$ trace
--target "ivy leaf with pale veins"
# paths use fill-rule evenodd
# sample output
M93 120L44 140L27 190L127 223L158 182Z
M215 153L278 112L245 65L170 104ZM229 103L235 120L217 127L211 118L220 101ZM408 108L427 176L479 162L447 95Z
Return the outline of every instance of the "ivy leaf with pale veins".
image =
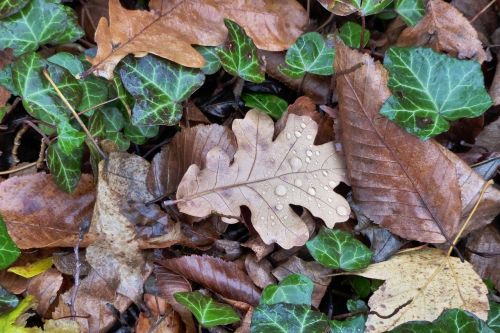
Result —
M361 48L361 34L363 30L362 26L355 22L349 21L341 26L339 30L339 36L345 44L353 48ZM370 39L371 34L369 30L365 29L364 32L364 42L362 47L365 47L368 43Z
M182 107L180 103L185 100L204 83L204 75L199 70L191 69L157 57L152 55L148 55L144 57L138 58L130 56L124 59L118 67L118 72L126 89L135 99L135 104L132 111L132 121L134 125L174 125L179 121L182 115Z
M336 15L345 16L352 14L356 12L361 16L365 16L377 14L387 7L394 0L318 0L325 8Z
M488 314L487 323L488 327L492 329L496 332L500 332L500 304L492 301L490 301L490 309Z
M279 303L271 305L260 305L256 307L253 313L251 323L251 333L273 333L277 332L298 333L325 333L329 324L326 315L320 312L311 310L310 305L303 305Z
M108 140L112 142L116 145L116 149L120 151L125 151L129 148L130 144L130 140L126 138L122 131L126 124L125 118L120 110L115 106L110 106L104 107L101 111L102 115L102 119L104 130L104 135L103 139Z
M288 103L280 97L273 95L261 93L243 93L241 96L246 106L250 108L255 108L267 114L275 119L279 119L287 109Z
M39 120L52 124L56 124L60 122L69 120L69 112L66 106L53 88L43 74L42 71L45 67L52 79L71 105L78 105L81 99L81 91L78 81L73 77L69 71L64 68L49 62L42 58L37 53L30 53L20 57L14 62L12 70L13 82L16 89L22 97L22 102L28 113Z
M86 137L85 133L74 128L70 123L66 121L61 121L57 126L57 131L58 135L57 144L63 153L69 155L80 147L83 143Z
M264 71L261 65L255 44L250 37L246 34L244 29L236 23L228 19L224 19L224 23L228 30L228 36L226 42L221 46L217 47L217 54L224 70L233 76L237 76L247 81L258 83L263 82L265 78Z
M395 5L395 9L398 14L402 17L406 24L410 26L414 26L424 17L425 13L425 9L423 0L396 0Z
M209 328L220 325L225 325L234 323L240 321L240 318L230 305L215 302L211 297L202 294L198 291L192 292L178 292L174 294L175 300L184 305L191 311L201 325L207 328Z
M18 12L25 6L29 3L30 0L2 0L0 3L0 19L3 19Z
M370 263L372 258L372 254L371 250L358 240L354 238L352 234L341 230L329 229L322 227L316 237L306 243L308 249L313 258L321 264L329 268L350 271L361 269L367 267Z
M0 218L0 269L4 269L10 266L19 256L21 252L15 243L11 238L9 234L6 225L1 215Z
M389 71L389 78L388 85L393 94L382 106L380 113L403 127L409 132L416 135L425 140L449 129L449 121L453 121L463 118L472 118L481 115L492 105L492 100L484 86L484 80L480 65L476 61L458 60L443 54L439 54L428 48L401 48L395 47L388 50L385 57L384 65Z
M311 305L312 294L314 285L311 279L304 275L298 274L292 274L283 279L277 286L276 284L268 285L262 292L260 304L266 304L270 305L279 303Z
M80 166L83 154L83 147L81 146L76 148L68 154L65 153L58 144L51 144L47 151L47 164L55 182L63 191L70 193L75 189L79 182L81 174Z
M306 73L310 73L318 75L332 75L334 72L333 64L335 55L335 49L328 44L322 35L316 32L311 32L301 35L297 40L288 50L286 54L285 61L286 65L280 65L279 70L284 74L295 79L302 78Z
M202 46L197 46L196 49L204 58L205 60L205 64L201 69L202 72L207 75L211 75L216 73L221 67L221 64L218 56L216 47Z
M77 25L77 19L75 14L71 8L60 4L61 0L33 0L19 12L0 21L0 50L7 48L13 48L15 57L25 53L37 50L41 45L49 43L54 44L61 44L71 42L81 38L84 34L83 30Z
M273 142L274 124L271 118L265 114L256 110L250 110L243 119L233 121L232 128L237 140L238 149L231 164L228 155L220 148L216 147L207 153L206 167L202 170L196 165L190 165L177 189L177 204L181 212L194 216L204 217L216 212L228 217L239 217L241 213L240 207L244 205L250 209L252 216L252 224L265 243L269 244L275 242L284 248L303 245L309 239L309 232L306 225L292 209L289 204L304 206L315 216L323 219L327 226L332 227L338 222L347 221L350 209L345 199L333 190L341 181L346 182L343 160L335 151L334 146L330 142L320 145L314 145L318 124L308 116L289 115L284 129ZM224 218L226 223L236 223L234 219Z
M17 297L4 288L4 287L0 286L0 313L4 313L9 311L15 308L19 303L19 301Z
M159 132L159 126L155 125L156 126L152 126L134 125L126 122L124 129L124 135L132 142L139 145L144 144L148 138L155 137Z

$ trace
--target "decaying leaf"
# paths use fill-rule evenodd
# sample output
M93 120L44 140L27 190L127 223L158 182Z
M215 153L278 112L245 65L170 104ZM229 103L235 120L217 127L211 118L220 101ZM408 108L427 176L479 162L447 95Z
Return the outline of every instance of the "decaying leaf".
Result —
M390 260L374 264L354 274L369 278L385 280L384 284L372 295L368 303L371 310L383 315L387 315L393 313L395 309L411 301L394 315L389 318L381 318L373 314L369 315L366 324L366 331L371 333L384 332L403 323L414 320L421 320L434 321L444 309L459 308L473 313L481 319L485 320L488 315L488 309L487 288L468 262L461 262L459 258L450 257L440 250L427 248L422 250L412 250L395 255Z
M487 149L490 152L500 152L500 119L497 120L487 125L483 130L478 136L475 143L479 147Z
M422 20L414 27L409 27L402 32L397 42L398 46L431 46L435 51L448 53L461 59L475 59L481 63L487 59L486 54L479 39L476 31L459 10L442 0L429 0L427 3L426 14Z
M37 302L36 306L36 310L39 315L43 317L46 313L53 302L57 299L57 295L62 285L63 281L62 274L55 269L49 269L49 270L40 275L37 276L29 281L28 286L26 290L27 294L32 295L36 298Z
M194 164L188 169L179 186L177 193L177 203L181 212L194 216L203 217L215 212L228 217L239 217L241 213L240 206L248 206L252 213L252 224L266 244L275 242L284 248L302 245L309 239L309 233L306 226L299 216L294 213L289 204L304 205L314 216L322 218L330 229L337 222L342 222L348 219L350 209L348 203L333 190L341 181L345 181L343 161L335 151L333 144L329 143L318 146L313 144L317 130L317 123L310 118L289 115L286 127L273 142L274 126L271 117L252 109L243 120L234 120L233 129L238 142L238 148L232 164L223 150L217 147L211 150L207 156L207 168L201 169ZM229 224L235 220L228 220Z
M468 259L478 274L484 279L489 279L494 283L497 290L500 290L500 260L498 260L498 253L500 253L500 233L495 225L488 225L488 226L471 234L469 239L467 239L466 248L466 254Z

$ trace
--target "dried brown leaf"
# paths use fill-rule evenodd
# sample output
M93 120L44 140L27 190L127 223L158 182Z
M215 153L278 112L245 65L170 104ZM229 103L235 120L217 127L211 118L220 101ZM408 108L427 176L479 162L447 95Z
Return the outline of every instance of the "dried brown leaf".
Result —
M256 256L252 254L248 254L245 259L245 267L248 274L256 286L262 289L264 289L267 285L276 283L276 280L271 273L273 268L271 264L267 259L263 259L258 261Z
M402 32L397 42L397 46L429 46L438 52L444 52L462 59L475 59L481 63L487 59L486 54L479 39L476 31L469 22L468 19L463 16L461 12L451 5L441 0L429 0L427 4L426 14L422 20L414 27L409 27Z
M43 273L34 277L35 278L30 279L26 292L30 295L33 295L37 301L36 311L40 316L44 317L52 303L56 300L59 291L62 285L63 279L62 274L55 269L51 268Z
M241 206L247 206L251 210L253 226L265 243L275 242L284 248L303 245L310 237L306 225L292 209L289 204L301 205L305 207L315 216L323 219L328 227L333 227L335 223L348 220L350 208L345 199L333 190L341 181L346 181L343 160L335 151L333 143L327 143L319 146L313 144L317 131L317 124L310 117L290 115L285 128L273 142L274 124L270 117L256 110L250 110L243 120L235 120L232 127L238 142L238 150L232 163L223 149L217 147L208 152L206 168L201 169L194 164L188 169L179 186L177 193L177 203L181 212L194 216L203 217L215 212L227 217L239 217L241 213ZM233 219L227 223L235 223Z
M253 305L257 305L260 297L260 293L246 273L234 263L225 261L221 259L204 255L202 256L192 255L178 258L161 260L159 263L163 266L172 271L183 276L189 280L193 281L227 298L247 303Z
M180 317L166 301L165 299L149 294L144 294L144 302L150 311L148 315L143 312L140 313L135 329L137 333L188 333L183 329Z
M269 254L273 252L274 248L274 244L265 244L259 236L254 236L244 243L241 245L244 247L250 248L255 254L258 262L264 258Z
M500 66L497 66L497 67L493 81L489 91L489 93L493 101L493 105L500 105Z
M468 260L472 265L477 273L484 279L491 279L493 282L497 290L500 290L500 260L498 260L498 255L500 252L500 233L497 226L493 225L488 225L488 226L471 234L466 244L466 256Z
M471 24L485 39L480 39L487 42L487 37L495 30L498 25L497 15L496 14L493 6L491 6L484 11L483 9L487 7L492 0L454 0L450 3L464 14L464 15L469 21L475 17L479 13L483 11Z
M490 152L500 152L500 118L495 121L487 125L483 130L478 136L475 143L476 145L489 151Z
M340 0L318 0L319 3L326 9L336 15L342 16L346 16L356 12L357 8L348 1Z

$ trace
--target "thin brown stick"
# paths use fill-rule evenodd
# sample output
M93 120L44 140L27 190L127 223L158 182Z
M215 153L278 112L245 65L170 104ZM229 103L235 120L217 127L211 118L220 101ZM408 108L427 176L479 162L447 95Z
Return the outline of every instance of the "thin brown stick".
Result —
M84 110L79 112L78 115L81 115L85 113L95 109L99 107L107 104L117 100L120 98L118 97L116 97L98 104Z
M337 320L343 319L366 313L375 315L380 318L385 319L391 318L391 317L395 315L402 309L410 304L413 300L413 299L408 300L408 301L394 309L395 310L391 313L387 315L382 315L375 311L361 310L359 310L343 314L337 315L332 317L332 319Z
M45 152L47 145L48 144L44 141L46 140L41 140L41 144L38 158L36 162L35 161L37 169L41 169L43 167L43 163L45 159Z
M42 136L42 141L45 141L46 145L50 143L50 140L44 132L34 123L30 120L29 119L25 119L24 118L23 123L27 125L37 132L39 134Z
M21 142L23 136L27 131L29 127L28 125L24 124L23 124L21 128L16 134L13 145L12 152L12 163L11 167L17 165L20 161L17 155Z
M324 23L323 23L316 29L314 30L317 32L319 31L328 25L333 19L335 15L332 13L327 19Z
M4 171L0 171L0 175L7 175L30 168L33 166L34 166L38 163L37 162L33 162L13 169L11 169Z
M492 0L479 12L469 21L471 24L480 16L490 7L496 2L496 0Z

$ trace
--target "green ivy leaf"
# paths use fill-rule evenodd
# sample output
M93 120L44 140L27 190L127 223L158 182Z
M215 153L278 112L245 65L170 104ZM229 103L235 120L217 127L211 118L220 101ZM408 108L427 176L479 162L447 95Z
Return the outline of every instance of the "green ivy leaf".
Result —
M30 0L1 0L0 3L0 19L2 19L14 14L18 12L25 6L29 3Z
M153 126L138 126L128 123L125 125L124 132L125 136L130 139L130 141L136 144L140 145L145 143L148 138L155 137L159 132L159 125Z
M66 192L70 193L75 189L79 182L81 174L80 166L83 154L83 146L78 147L69 154L64 153L58 144L51 144L47 151L47 164L55 182L60 188Z
M244 102L246 107L255 108L267 114L275 119L279 119L288 108L288 103L281 98L273 95L260 93L245 93L241 96Z
M381 108L380 113L397 123L411 133L416 135L425 140L449 129L449 122L462 118L472 118L481 115L492 105L492 101L484 86L484 81L480 66L476 61L455 59L443 54L439 54L428 48L399 48L395 47L389 49L384 60L384 65L388 70L390 75L388 85L394 95L389 98Z
M2 314L15 308L19 303L19 301L17 297L11 293L1 286L0 287L0 314Z
M335 49L327 44L323 36L316 32L310 32L301 35L291 47L287 51L285 59L286 65L280 65L279 69L283 74L296 79L303 77L305 73L309 73L328 76L334 74L334 69L333 65L335 54Z
M228 19L224 19L224 23L228 30L228 38L224 45L215 48L221 64L225 71L234 76L237 76L245 80L257 83L261 83L266 79L259 59L256 46L252 40L238 24Z
M324 333L329 325L327 318L323 313L311 310L310 305L303 305L279 303L278 304L268 305L266 304L257 306L253 313L251 323L251 333L276 333L280 332L295 333Z
M332 320L330 323L331 330L329 331L332 333L361 333L365 332L365 323L366 319L361 315L352 317L342 321L336 320Z
M201 69L202 72L207 75L211 75L216 73L221 67L220 59L219 58L217 54L217 50L216 47L200 46L195 46L196 50L204 57L206 63L205 64Z
M495 333L492 329L488 328L484 322L471 313L460 309L449 309L444 311L434 322L424 321L411 321L398 326L389 332L394 333L473 333Z
M488 327L492 329L492 330L496 332L500 332L500 304L495 302L490 301L489 306L490 304L490 309L488 314L487 323Z
M61 0L33 0L19 12L0 21L0 50L7 48L13 48L15 57L28 52L37 50L41 45L49 43L54 44L61 44L71 42L81 38L84 34L83 30L77 25L77 17L71 8L60 4Z
M18 258L20 254L20 250L15 243L11 238L8 233L8 231L4 221L0 215L0 270L8 267Z
M349 46L353 48L360 48L361 40L361 34L363 29L361 25L351 21L348 21L341 26L339 30L339 36L344 43ZM371 35L369 30L365 29L364 33L364 37L363 48L368 44Z
M395 5L395 10L409 26L414 26L424 17L425 13L425 9L424 5L423 0L396 0Z
M366 247L363 243L353 237L350 233L342 231L323 227L316 237L306 243L307 248L316 261L329 268L350 271L361 269L366 267L370 264L372 257L372 253L370 249Z
M362 16L366 16L373 15L379 13L389 5L392 3L392 0L350 0L353 5L358 9L358 13Z
M81 92L79 84L69 71L57 65L51 63L42 58L37 53L30 53L22 56L14 62L12 70L13 82L15 88L23 98L23 105L30 115L49 124L56 124L60 122L69 120L67 107L59 97L56 92L44 76L42 71L45 67L55 83L71 105L78 105L81 99Z
M207 328L209 328L220 325L226 325L240 321L240 318L230 305L215 302L212 298L201 294L198 290L193 292L178 292L174 294L176 301L187 307L193 314L201 325Z
M312 281L306 276L299 274L291 274L282 280L279 285L273 284L269 285L263 290L260 301L260 304L266 304L270 305L279 303L298 304L302 304L311 305L312 294L314 285Z
M57 144L62 152L65 154L70 154L77 149L81 147L86 137L85 133L76 129L67 121L62 121L57 126L58 137Z
M1 69L0 72L0 85L1 85L14 95L18 96L21 94L19 94L14 86L12 76L12 64L10 64Z
M105 134L104 139L111 141L115 143L118 150L125 151L129 148L130 144L130 140L126 138L122 132L121 132L127 122L126 121L121 111L117 107L113 106L110 106L103 108L102 112L103 118L102 118Z
M140 58L129 56L122 61L118 67L118 72L125 88L135 99L135 104L132 111L132 122L136 125L173 125L177 123L182 115L182 108L180 103L186 99L204 83L204 76L200 71L178 65L172 62L157 57L152 55L148 55Z
M358 297L363 298L364 298L368 297L371 292L371 281L368 279L364 277L358 276L353 276L348 279L349 283L354 291Z

